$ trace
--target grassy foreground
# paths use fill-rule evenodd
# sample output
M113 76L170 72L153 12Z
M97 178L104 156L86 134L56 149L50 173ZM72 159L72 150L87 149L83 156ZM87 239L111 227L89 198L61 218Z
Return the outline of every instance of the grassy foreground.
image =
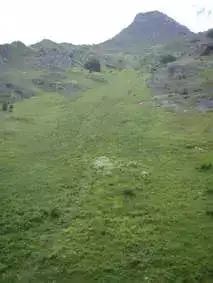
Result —
M56 94L44 94L16 104L14 113L0 114L0 211L1 218L0 239L0 283L40 283L47 282L61 283L126 282L130 283L155 282L213 282L213 169L211 165L213 158L213 129L212 125L213 113L177 114L152 107L149 94L141 77L133 71L124 71L117 74L104 74L109 82L72 99L68 99Z

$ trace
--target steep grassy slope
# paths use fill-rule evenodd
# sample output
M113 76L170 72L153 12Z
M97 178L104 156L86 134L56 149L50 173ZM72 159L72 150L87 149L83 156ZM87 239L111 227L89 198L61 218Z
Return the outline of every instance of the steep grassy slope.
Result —
M213 246L212 242L213 228L213 200L212 187L213 177L212 170L213 148L212 113L190 114L177 114L158 109L152 108L149 94L140 75L132 71L126 71L116 74L104 74L109 83L90 90L72 100L55 94L45 94L17 103L14 113L0 114L1 127L0 132L0 202L1 226L0 259L1 283L89 282L212 282L213 260Z
M20 42L16 42L9 44L0 45L0 109L2 103L6 102L11 103L21 99L28 98L35 95L41 90L47 92L59 92L68 95L72 95L85 90L94 83L94 79L96 75L88 75L87 72L83 73L76 72L76 66L82 68L85 62L89 56L94 55L101 61L102 67L107 66L110 70L129 68L129 67L140 68L140 62L138 57L134 55L127 55L120 53L115 55L97 52L90 46L76 46L65 43L59 44L48 40L44 40L34 45L29 47ZM77 85L72 75L76 78L76 75L81 77L81 82L79 81ZM96 82L101 80L96 78Z

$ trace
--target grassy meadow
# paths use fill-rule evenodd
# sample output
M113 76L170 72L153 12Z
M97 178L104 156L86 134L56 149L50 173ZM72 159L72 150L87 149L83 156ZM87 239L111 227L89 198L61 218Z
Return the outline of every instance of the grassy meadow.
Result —
M152 98L145 84L145 78L138 72L125 70L117 73L104 73L103 76L108 83L100 83L83 93L70 98L54 93L44 93L16 103L13 113L0 113L0 213L1 217L0 234L0 283L119 283L168 282L189 283L198 282L209 283L213 281L213 112L199 113L176 113L152 106Z

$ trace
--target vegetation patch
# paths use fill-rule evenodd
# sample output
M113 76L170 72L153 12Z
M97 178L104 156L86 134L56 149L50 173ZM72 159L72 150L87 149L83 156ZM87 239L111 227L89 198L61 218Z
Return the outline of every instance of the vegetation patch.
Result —
M125 72L102 73L108 84L97 84L76 99L70 99L54 93L43 93L30 99L17 102L12 114L0 112L2 130L0 132L0 179L1 185L0 212L1 216L0 269L2 283L17 282L44 282L53 281L58 283L77 282L93 283L98 282L212 282L211 276L213 247L211 241L213 232L212 217L212 195L211 190L213 179L211 160L213 160L212 133L212 113L175 113L152 107L150 94L144 82L147 77L132 70L125 70ZM68 80L77 80L80 84L90 82L83 71L72 70L68 75ZM146 107L138 107L138 101L146 101ZM25 122L29 117L34 122ZM196 146L205 150L195 150ZM128 90L135 94L130 96Z

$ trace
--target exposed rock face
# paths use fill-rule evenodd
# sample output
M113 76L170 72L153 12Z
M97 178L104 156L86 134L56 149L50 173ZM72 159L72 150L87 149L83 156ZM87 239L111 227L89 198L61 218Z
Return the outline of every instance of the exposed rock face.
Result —
M14 42L9 44L0 45L0 64L6 64L13 67L18 68L21 66L26 65L31 68L38 69L44 69L51 70L60 69L65 70L71 68L73 65L73 60L70 51L66 49L59 44L53 42L51 46L42 46L42 44L38 43L36 45L29 47L25 46L22 42Z
M15 65L18 67L19 67L18 65L20 62L23 63L25 58L32 55L32 49L26 46L21 42L19 41L17 41L10 44L6 44L0 45L0 64L3 63Z
M37 50L35 55L36 59L34 63L34 68L44 68L52 70L57 69L68 69L72 67L73 63L72 59L69 52L63 48L59 47L61 48L54 48L48 49L50 48L44 49L46 48L40 48L38 51Z

